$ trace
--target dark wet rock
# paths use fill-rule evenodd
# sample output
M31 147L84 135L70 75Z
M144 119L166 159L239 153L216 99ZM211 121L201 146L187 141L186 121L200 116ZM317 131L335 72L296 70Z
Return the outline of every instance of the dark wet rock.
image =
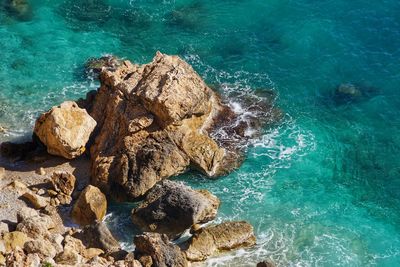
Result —
M220 202L217 197L206 190L194 190L183 184L167 180L162 181L150 190L142 204L137 208L132 211L132 221L144 231L155 232L166 234L171 238L175 237L191 227L195 224L204 223L213 220L216 216Z
M88 248L98 248L102 250L107 253L111 253L115 252L120 251L121 248L119 242L115 238L107 227L104 222L97 222L93 224L85 226L80 233L75 234L74 237L80 239L84 245Z
M196 232L194 234L186 243L182 245L183 250L184 250L188 260L193 261L202 261L217 252L229 251L235 249L245 247L250 247L255 245L256 241L252 226L249 223L241 221L242 222L225 222L218 225L202 228Z
M146 256L151 258L152 266L165 267L185 267L189 265L184 254L177 245L171 243L166 235L161 235L157 233L144 233L143 235L139 235L134 237L134 243L136 247L135 252L139 259L145 258ZM150 260L145 260L148 262Z
M105 70L114 71L123 64L123 60L118 58L118 57L111 55L106 55L99 58L90 58L85 64L85 69L86 73L88 76L92 76L94 78L98 78L98 76L102 70Z
M265 260L265 261L260 262L255 266L258 267L276 267L276 266L273 262L269 260Z

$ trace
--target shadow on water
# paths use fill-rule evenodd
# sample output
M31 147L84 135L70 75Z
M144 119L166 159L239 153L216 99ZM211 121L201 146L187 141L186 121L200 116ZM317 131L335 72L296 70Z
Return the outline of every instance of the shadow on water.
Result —
M33 11L31 6L29 0L3 0L1 4L0 5L0 10L5 13L8 17L15 19L19 21L30 21L33 17Z

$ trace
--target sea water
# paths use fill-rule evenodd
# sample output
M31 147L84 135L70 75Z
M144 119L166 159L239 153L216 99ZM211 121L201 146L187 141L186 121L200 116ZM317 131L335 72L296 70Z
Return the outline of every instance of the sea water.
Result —
M89 58L111 53L140 64L149 62L157 50L170 54L178 54L190 63L209 84L216 86L223 96L236 91L243 94L273 90L277 95L276 105L284 111L285 117L277 126L265 128L261 138L253 140L246 153L246 160L240 168L229 175L216 180L209 180L200 174L192 172L175 178L195 188L206 188L219 197L222 203L216 221L247 220L254 226L258 242L254 248L223 254L211 258L204 264L210 266L253 266L259 261L269 258L280 266L400 266L400 61L400 2L396 0L335 0L218 0L27 0L28 5L17 11L6 5L7 0L0 2L0 125L8 130L0 135L0 140L17 140L29 135L35 118L41 112L67 99L77 99L99 85L85 76L82 65ZM111 204L106 221L127 248L131 248L133 234L138 231L130 223L129 214L133 204ZM353 101L336 101L334 95L337 86L344 83L358 84L363 88L373 88L373 93Z

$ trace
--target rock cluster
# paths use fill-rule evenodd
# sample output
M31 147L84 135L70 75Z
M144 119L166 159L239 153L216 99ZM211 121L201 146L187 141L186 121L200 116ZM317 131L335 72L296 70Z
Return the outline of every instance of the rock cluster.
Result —
M271 109L271 105L258 105L248 121L237 121L240 116L213 91L204 82L191 66L177 56L168 56L158 52L151 63L139 66L110 56L90 61L86 67L91 72L99 75L101 86L97 91L88 93L87 98L76 103L67 101L43 114L35 121L33 149L42 144L50 154L72 159L81 155L90 147L91 173L91 183L81 192L75 188L78 180L69 172L56 172L51 175L51 189L32 190L15 181L11 184L32 206L40 211L25 210L20 214L16 231L9 233L5 226L0 228L5 249L2 254L8 262L19 260L26 263L46 262L67 265L94 266L188 266L190 261L201 261L216 253L242 247L254 246L256 242L252 226L245 222L226 222L201 228L200 224L210 222L216 217L220 202L218 198L206 190L194 190L182 183L170 181L166 179L194 168L209 177L216 177L227 173L240 165L243 141L248 139L252 129L274 121L278 116L278 111L259 113L260 109ZM102 221L107 211L107 196L120 201L144 200L132 212L132 220L144 233L133 238L136 248L134 253L125 252ZM58 205L71 206L71 219L83 228L57 233L57 225L50 215ZM1 152L16 155L26 154L22 147L2 143ZM193 236L180 247L169 241L192 229ZM218 133L219 127L230 129L222 134ZM46 175L45 171L39 170L40 175Z

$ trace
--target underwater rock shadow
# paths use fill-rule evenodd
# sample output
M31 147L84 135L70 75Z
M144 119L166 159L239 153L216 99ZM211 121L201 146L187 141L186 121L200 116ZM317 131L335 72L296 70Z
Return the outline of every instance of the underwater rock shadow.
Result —
M33 16L33 10L31 5L28 0L3 0L3 2L0 6L0 11L2 11L9 17L14 19L18 21L24 22L32 20Z

